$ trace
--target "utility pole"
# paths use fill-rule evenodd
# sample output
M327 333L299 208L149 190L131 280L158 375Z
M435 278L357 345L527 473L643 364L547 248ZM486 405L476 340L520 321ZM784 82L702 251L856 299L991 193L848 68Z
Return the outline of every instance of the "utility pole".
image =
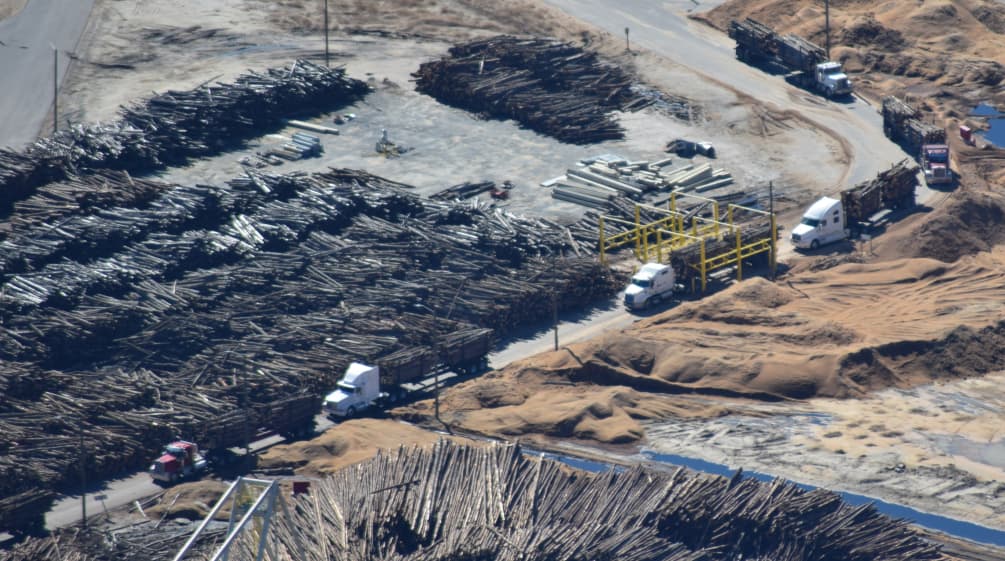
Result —
M825 0L825 21L826 43L826 56L829 61L831 58L830 52L831 46L830 36L829 15L829 0Z
M625 27L626 47L626 52L630 52L629 35L629 28Z
M50 44L52 48L54 56L53 75L53 135L58 131L58 89L59 85L58 78L58 51L54 45Z
M775 217L773 203L773 181L769 181L769 206L770 222L772 230L771 234L772 243L770 255L770 270L771 280L774 281L776 276L777 231L777 226L775 221Z
M330 66L329 61L329 30L328 7L328 0L324 0L324 30L325 52L325 63L326 67Z
M552 304L553 318L554 344L554 350L558 352L559 346L558 326L557 303L557 267L556 269L557 258L553 255L552 264Z
M79 433L80 458L79 462L80 466L81 490L81 507L82 517L81 522L83 527L87 528L86 495L87 488L86 479L86 469L85 464L87 458L83 432L82 429Z

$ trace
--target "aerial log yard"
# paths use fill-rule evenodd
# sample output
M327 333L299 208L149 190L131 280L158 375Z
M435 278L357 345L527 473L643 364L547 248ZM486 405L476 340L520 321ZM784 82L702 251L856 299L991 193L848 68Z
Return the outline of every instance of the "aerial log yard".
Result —
M1005 1L673 0L662 2L583 0L79 0L0 0L0 451L0 560L578 560L1005 561L1005 127Z

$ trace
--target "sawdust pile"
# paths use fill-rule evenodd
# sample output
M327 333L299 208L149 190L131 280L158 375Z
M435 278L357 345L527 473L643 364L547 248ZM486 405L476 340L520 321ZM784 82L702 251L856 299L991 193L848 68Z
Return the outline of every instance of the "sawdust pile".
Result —
M220 481L210 480L204 480L180 484L172 487L162 494L157 504L144 510L145 514L152 519L171 519L182 518L190 520L199 520L205 518L212 508L227 489L229 484ZM220 520L226 520L229 516L229 508L221 510L215 517Z
M439 440L442 436L401 422L375 419L360 419L341 423L336 429L330 430L311 440L273 447L259 457L258 468L264 470L292 469L297 475L319 477L335 472L342 468L371 458L381 449L395 449L402 445L425 447L431 445Z
M513 364L500 371L449 389L441 400L441 416L450 424L469 431L509 437L532 434L561 438L581 438L610 444L631 443L644 437L638 420L676 416L713 416L727 413L725 407L710 406L711 398L737 398L775 401L821 397L850 398L888 387L910 387L935 380L974 376L1005 368L1005 247L963 258L951 264L933 259L902 259L873 263L853 263L818 272L798 274L784 284L755 277L720 293L639 322L628 329ZM418 421L431 416L431 405L425 401L403 411L404 416Z

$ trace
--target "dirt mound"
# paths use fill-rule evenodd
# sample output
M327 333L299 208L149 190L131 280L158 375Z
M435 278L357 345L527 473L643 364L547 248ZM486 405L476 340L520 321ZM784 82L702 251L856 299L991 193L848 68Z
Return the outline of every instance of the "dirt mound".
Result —
M1000 192L971 189L962 189L949 198L945 204L896 230L889 232L876 240L877 252L883 256L895 255L900 256L926 257L952 263L964 256L989 251L996 246L1005 242L1005 230L1001 227L1005 220L1005 195Z
M343 422L335 430L330 430L311 440L273 447L259 457L258 467L264 470L274 470L282 468L291 468L299 475L318 477L335 472L343 467L369 459L381 449L395 449L402 445L430 445L440 439L438 435L401 422L375 419L362 419Z
M227 489L229 484L219 481L205 480L176 485L165 492L157 505L144 509L147 516L154 519L161 518L184 518L190 520L199 520L205 518L208 513ZM221 520L227 520L229 516L229 509L224 509L217 514L216 519Z
M773 401L819 397L850 398L887 387L911 387L936 380L976 376L1005 366L1005 291L1005 245L990 252L964 257L950 263L928 257L845 264L821 271L791 274L777 284L762 278L748 280L722 292L635 323L631 328L539 355L447 390L441 400L441 416L450 425L474 432L508 437L541 435L618 444L635 442L644 436L638 421L657 418L719 415L728 411L717 398ZM432 417L432 402L422 402L400 411L408 420L427 421Z
M883 50L897 52L908 46L908 43L900 31L887 28L870 15L855 17L846 29L841 31L839 42L846 45L857 47L868 47L879 48Z

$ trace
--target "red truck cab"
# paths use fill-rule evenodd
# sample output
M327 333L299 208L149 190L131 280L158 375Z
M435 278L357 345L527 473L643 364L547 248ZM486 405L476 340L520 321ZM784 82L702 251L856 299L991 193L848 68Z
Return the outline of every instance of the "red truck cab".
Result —
M949 147L945 144L927 144L922 146L921 153L921 161L924 172L926 183L931 184L942 184L951 183L953 179L953 175L949 163Z
M180 440L171 443L164 448L162 455L153 462L149 469L152 478L156 481L167 483L174 483L189 476L196 474L206 469L207 463L200 453L196 443Z

